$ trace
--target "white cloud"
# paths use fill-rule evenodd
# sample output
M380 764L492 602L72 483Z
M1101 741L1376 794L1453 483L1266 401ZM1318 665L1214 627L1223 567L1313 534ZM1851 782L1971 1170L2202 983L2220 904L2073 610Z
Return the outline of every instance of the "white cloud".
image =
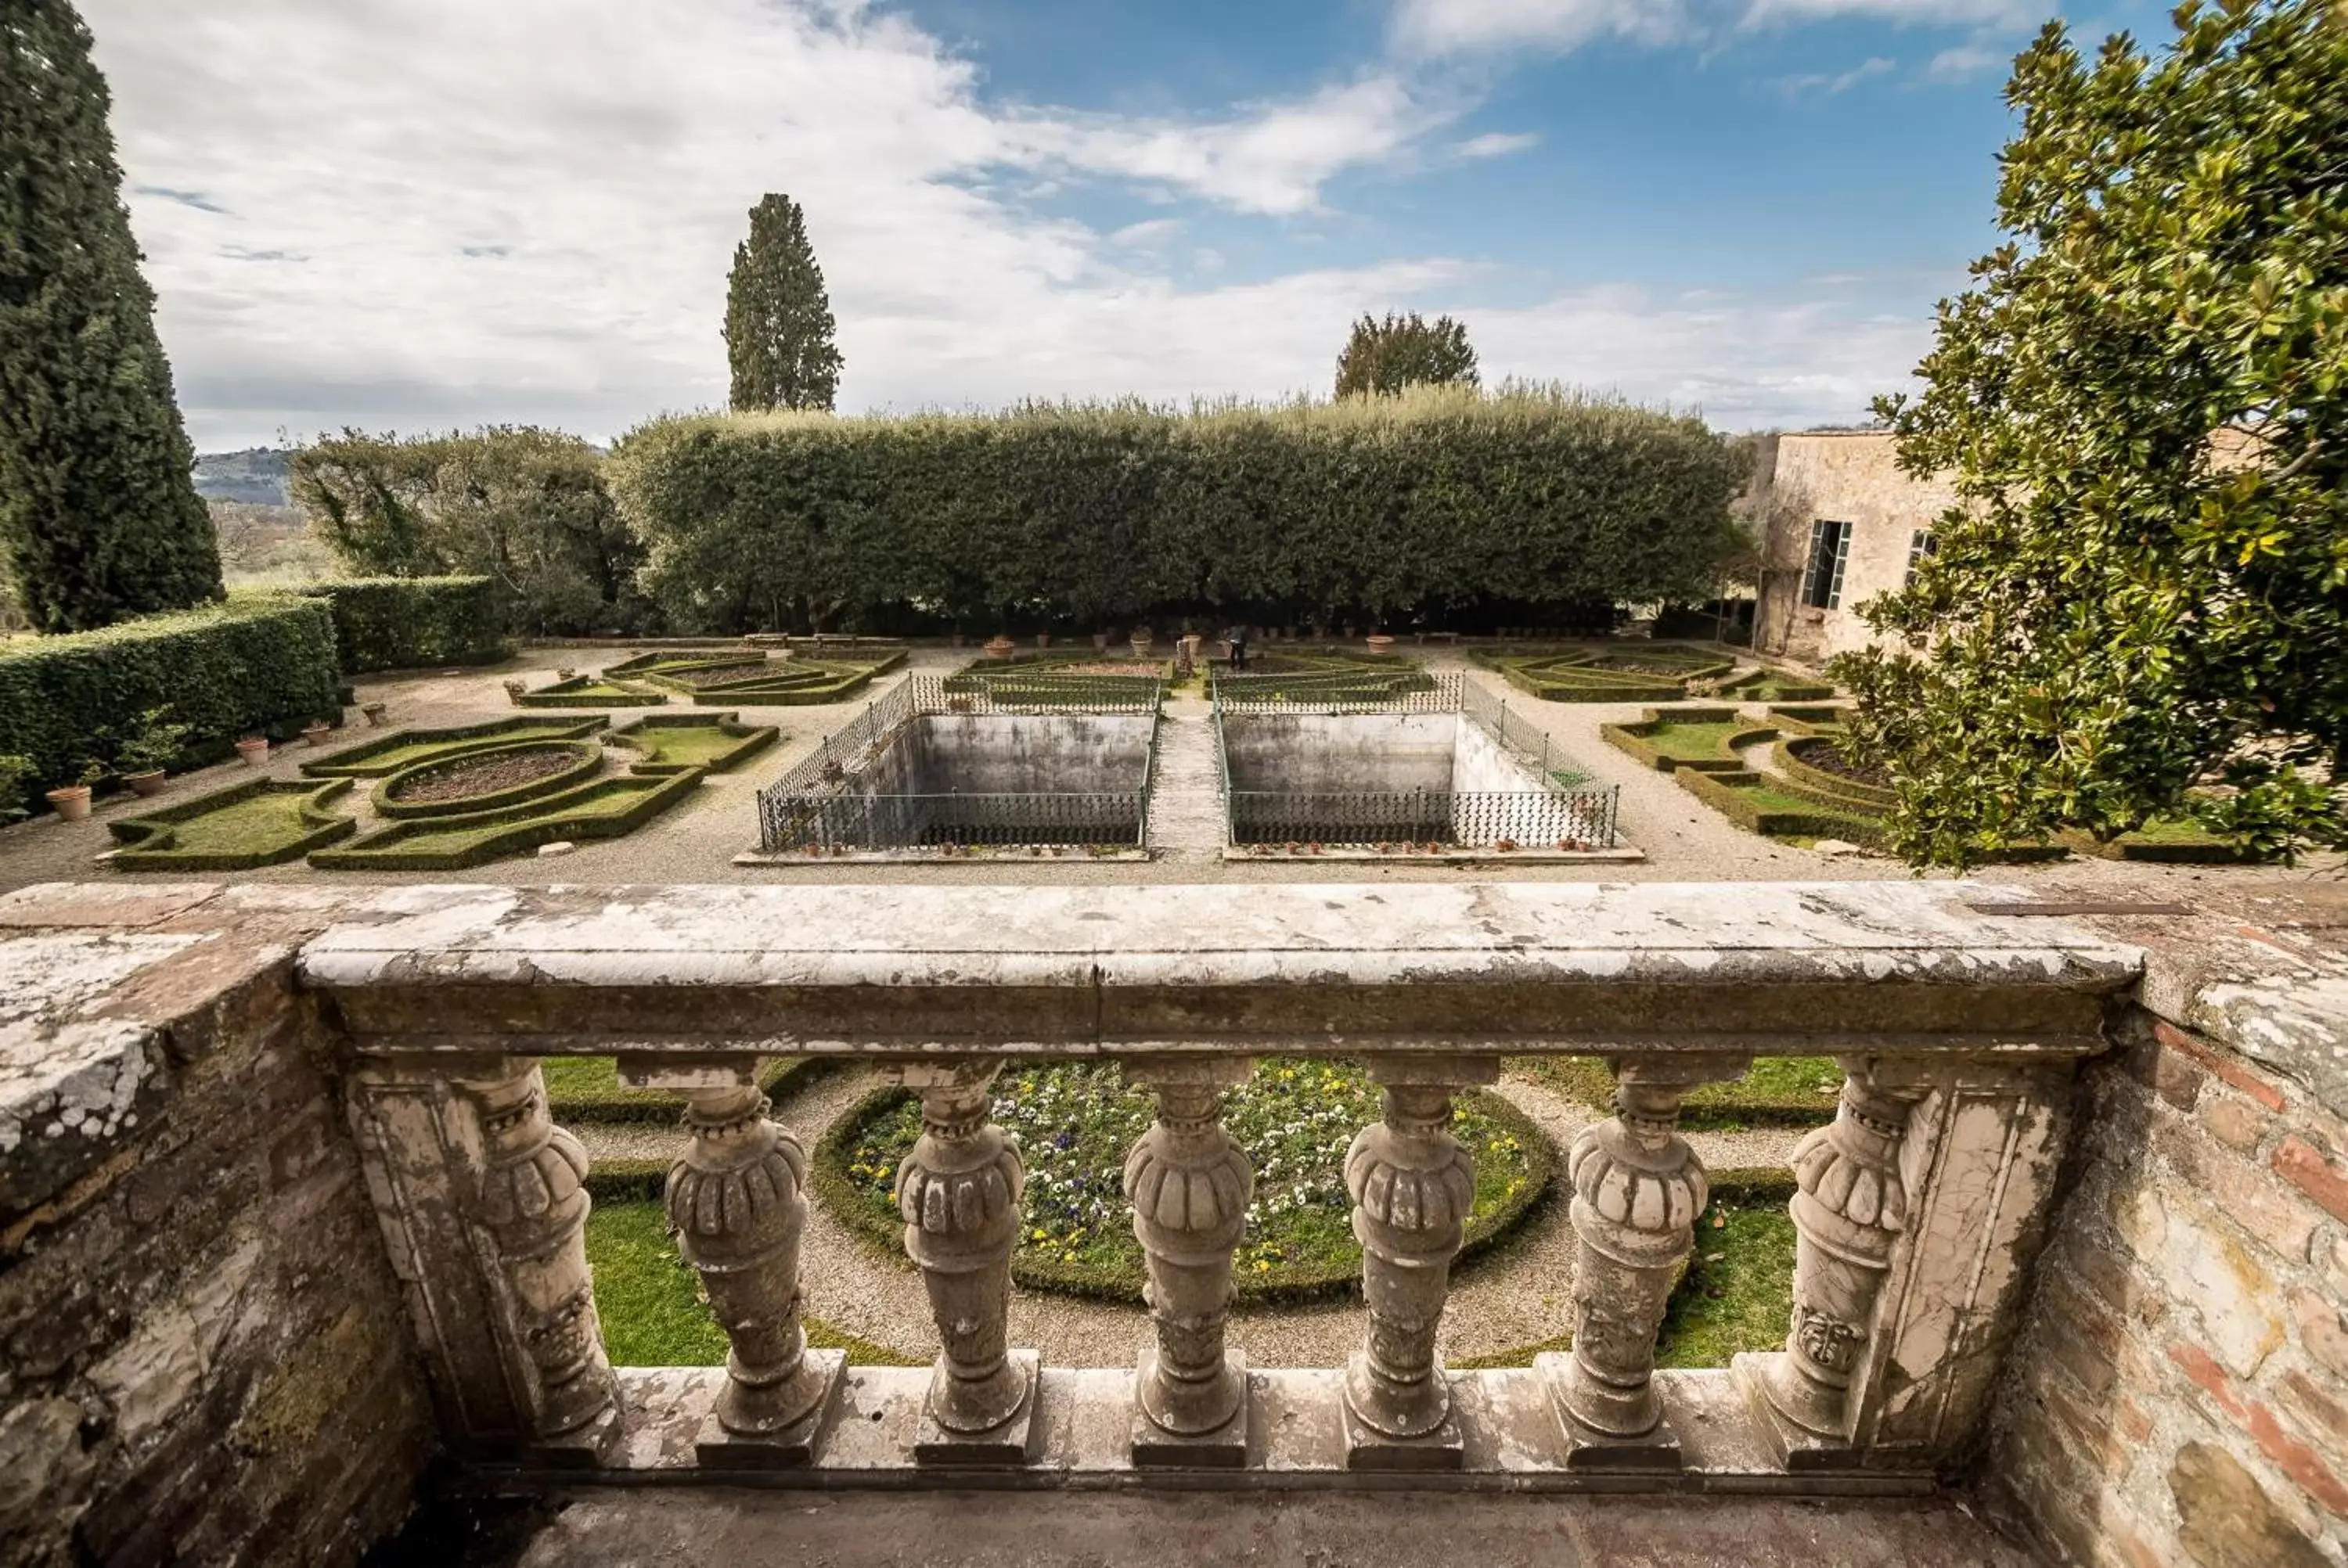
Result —
M1537 133L1495 133L1476 136L1455 145L1453 151L1467 159L1486 159L1509 155L1529 149L1538 145L1540 138Z
M1657 307L1635 293L1572 293L1513 312L1475 308L1482 270L1455 258L1376 260L1205 287L1178 283L1157 218L1113 235L1028 207L1037 180L1118 179L1184 201L1262 212L1314 211L1322 183L1345 170L1406 159L1451 110L1377 77L1197 123L990 108L969 66L899 16L841 3L815 10L761 0L676 0L651 14L633 0L214 0L201 6L85 0L111 86L133 213L191 431L205 450L352 424L410 430L496 421L539 421L607 437L657 412L722 403L724 274L751 205L764 190L787 190L804 204L840 326L843 408L995 405L1030 395L1268 396L1324 386L1351 318L1406 302L1468 319L1489 373L1591 381L1637 396L1696 401L1730 424L1845 417L1915 361L1921 324L1854 323L1827 309ZM1221 264L1197 250L1191 278Z
M2002 47L1972 43L1942 50L1932 57L1927 68L1927 75L1936 81L1957 82L1970 80L1984 72L1994 71L2003 74L2010 69L2017 51L2010 47Z
M1841 17L1869 17L1895 23L1948 26L1973 25L2021 25L2042 18L2045 9L2042 0L1751 0L1744 14L1745 25L1794 24Z
M1442 56L1531 46L1565 52L1602 36L1618 36L1643 42L1662 42L1682 36L1688 23L1684 0L1397 0L1389 28L1395 46L1411 54Z
M1880 56L1874 56L1839 73L1811 73L1778 77L1776 85L1790 97L1816 92L1828 96L1838 95L1872 77L1889 73L1895 69L1895 61Z
M1181 220L1169 218L1141 220L1113 231L1108 238L1116 244L1130 247L1151 247L1171 239L1183 229Z

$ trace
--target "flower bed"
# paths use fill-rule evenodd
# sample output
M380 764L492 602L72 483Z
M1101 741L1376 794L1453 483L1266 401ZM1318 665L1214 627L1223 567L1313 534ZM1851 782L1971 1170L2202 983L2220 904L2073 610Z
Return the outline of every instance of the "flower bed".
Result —
M547 842L623 836L688 796L703 776L698 768L663 777L622 776L602 778L552 795L498 810L400 821L343 846L313 852L308 864L322 869L441 871L465 868L509 855L526 853Z
M602 751L592 741L552 740L470 750L415 764L382 779L374 788L371 804L377 814L387 818L441 818L487 812L535 801L587 782L602 770Z
M107 862L119 871L216 872L246 870L295 859L311 850L333 844L356 831L355 820L325 810L326 803L348 792L352 782L345 778L324 784L257 778L210 794L108 823L110 835L123 845Z
M610 721L601 716L582 719L512 718L453 728L401 730L301 764L301 772L312 777L384 777L418 764L452 757L466 752L527 742L579 738L603 729Z
M1749 723L1732 707L1693 707L1670 709L1648 708L1637 723L1601 725L1601 735L1611 744L1663 773L1683 768L1726 772L1743 767L1736 747L1771 738L1775 731Z
M1013 1068L995 1085L995 1119L1019 1139L1027 1177L1022 1237L1012 1264L1022 1286L1122 1301L1140 1300L1143 1262L1119 1183L1127 1154L1155 1117L1152 1096L1128 1090L1114 1065L1066 1062ZM1313 1299L1354 1289L1361 1268L1343 1175L1344 1155L1356 1132L1381 1116L1381 1093L1362 1070L1342 1062L1273 1059L1226 1097L1225 1125L1251 1157L1256 1185L1234 1270L1239 1299L1262 1302ZM892 1195L895 1172L920 1132L918 1101L906 1091L887 1089L868 1096L832 1126L810 1163L811 1183L833 1211L885 1255L902 1261L901 1221ZM1548 1187L1554 1157L1539 1128L1498 1096L1475 1091L1460 1096L1454 1132L1476 1160L1477 1194L1463 1257L1492 1245L1531 1212Z
M1787 740L1778 747L1778 763L1797 792L1840 807L1879 816L1893 808L1897 799L1887 773L1879 766L1852 764L1843 753L1844 737L1802 736Z
M1569 702L1638 702L1678 701L1686 697L1688 682L1726 676L1734 668L1734 660L1705 651L1666 643L1634 647L1625 644L1588 644L1530 650L1509 647L1479 647L1469 650L1470 658L1499 673L1512 684L1543 700Z
M575 676L533 691L513 692L512 702L520 707L627 708L663 705L668 699L661 692L639 690L595 676Z
M781 732L772 726L750 726L740 723L735 712L713 714L678 714L649 716L606 733L605 743L629 748L641 754L630 770L639 775L673 773L687 767L700 767L709 772L727 772L779 740Z

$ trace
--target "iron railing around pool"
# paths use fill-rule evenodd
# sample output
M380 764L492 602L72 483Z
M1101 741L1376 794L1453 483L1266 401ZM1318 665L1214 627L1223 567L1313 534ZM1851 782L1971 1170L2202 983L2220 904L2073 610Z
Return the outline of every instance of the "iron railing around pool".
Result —
M1314 792L1227 792L1231 842L1241 845L1313 845L1357 847L1418 845L1584 850L1613 847L1618 790L1594 790Z
M1373 671L1366 676L1348 670L1281 674L1215 673L1211 683L1214 708L1220 712L1337 714L1440 712L1459 711L1463 680L1457 672L1426 674L1412 671L1399 677L1384 671Z

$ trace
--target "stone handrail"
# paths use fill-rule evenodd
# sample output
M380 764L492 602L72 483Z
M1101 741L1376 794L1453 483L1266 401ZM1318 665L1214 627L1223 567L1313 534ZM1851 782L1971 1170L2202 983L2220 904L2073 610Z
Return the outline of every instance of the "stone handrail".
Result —
M1398 1469L1519 1485L1774 1485L1824 1491L1919 1486L1973 1434L1987 1399L2061 1158L2067 1081L2140 967L2135 950L2024 910L2013 892L1961 884L1516 885L399 889L304 944L298 976L328 999L354 1055L349 1102L377 1213L426 1349L447 1435L476 1453L617 1468L771 1468L836 1481L941 1467L1053 1479L1167 1468L1283 1477ZM988 1084L1012 1057L1107 1056L1158 1096L1159 1116L1125 1166L1157 1336L1133 1369L1058 1371L1006 1341L1006 1307L1023 1177L1016 1148L989 1119ZM1224 1322L1251 1180L1247 1153L1220 1125L1220 1093L1267 1051L1355 1058L1383 1085L1385 1110L1346 1154L1367 1310L1362 1345L1343 1370L1251 1370ZM1617 1111L1570 1150L1574 1348L1524 1371L1447 1372L1434 1347L1474 1182L1468 1153L1447 1131L1453 1097L1521 1053L1597 1054L1615 1075ZM755 1087L760 1054L863 1056L920 1095L923 1131L897 1179L908 1251L929 1287L941 1352L928 1373L859 1368L806 1346L798 1314L805 1154ZM1847 1072L1838 1115L1797 1150L1795 1306L1785 1348L1718 1372L1656 1372L1655 1336L1707 1196L1704 1171L1675 1125L1683 1096L1766 1053L1831 1053ZM627 1081L685 1096L685 1146L667 1184L669 1218L734 1348L723 1374L613 1373L602 1354L584 1249L585 1154L549 1117L540 1058L613 1053Z

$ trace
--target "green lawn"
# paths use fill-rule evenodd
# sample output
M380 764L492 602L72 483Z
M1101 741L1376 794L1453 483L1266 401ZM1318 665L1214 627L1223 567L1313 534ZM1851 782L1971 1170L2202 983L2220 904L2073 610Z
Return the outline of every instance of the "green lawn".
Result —
M593 798L550 809L545 820L570 824L623 815L638 806L642 794L667 781L621 777L604 779L596 786L602 792ZM380 846L400 853L422 852L439 853L467 849L485 840L504 835L532 818L519 816L492 825L430 831L402 832L395 840L379 834L370 837L384 840ZM365 838L345 847L349 850L364 851L379 845Z
M1667 723L1644 731L1634 729L1631 733L1658 752L1674 758L1710 760L1729 755L1724 746L1731 736L1752 732L1760 726L1750 721L1741 719L1720 723Z
M748 737L744 733L729 732L713 723L703 725L661 725L629 731L620 738L641 753L643 761L681 765L706 765L742 745Z
M288 845L317 830L317 824L304 821L301 811L309 793L273 792L252 796L170 825L171 837L170 851L195 854L248 855Z
M1681 1125L1691 1130L1735 1131L1747 1125L1817 1125L1832 1119L1843 1081L1842 1069L1829 1057L1759 1057L1746 1074L1734 1081L1703 1084L1691 1091L1684 1100ZM1588 1057L1513 1058L1509 1065L1594 1110L1612 1110L1613 1083L1601 1061Z

